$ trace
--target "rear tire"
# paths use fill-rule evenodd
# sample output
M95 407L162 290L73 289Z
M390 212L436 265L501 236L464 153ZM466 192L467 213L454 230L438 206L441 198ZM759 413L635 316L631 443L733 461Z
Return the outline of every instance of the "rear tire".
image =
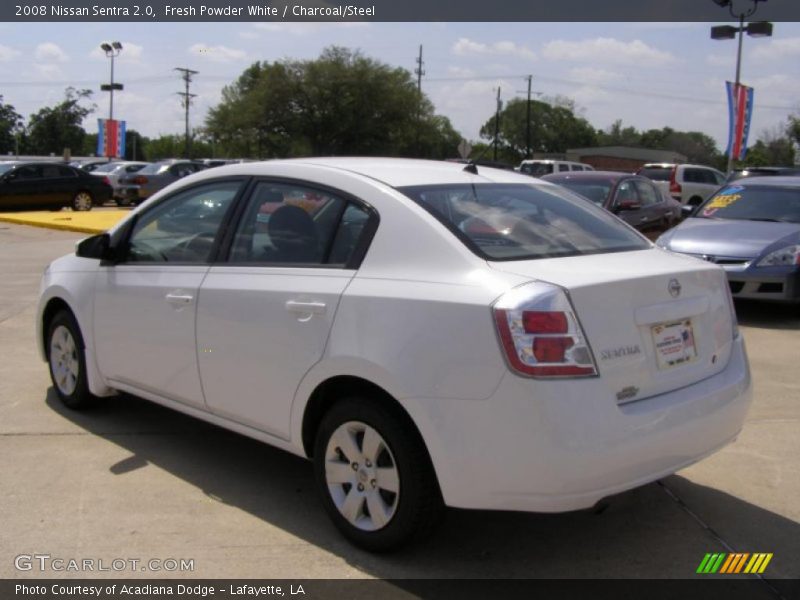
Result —
M88 408L95 404L97 399L89 390L86 373L85 349L80 330L74 317L70 312L63 310L55 315L49 324L46 344L48 365L54 389L64 405L71 409L78 410Z
M79 191L73 198L71 206L74 211L90 211L93 206L93 198L91 194L87 191Z
M346 398L336 403L323 418L316 437L314 452L314 469L317 486L326 510L336 526L346 538L359 547L376 552L390 551L430 534L441 519L444 507L436 478L426 450L417 430L402 411L382 403L382 399Z

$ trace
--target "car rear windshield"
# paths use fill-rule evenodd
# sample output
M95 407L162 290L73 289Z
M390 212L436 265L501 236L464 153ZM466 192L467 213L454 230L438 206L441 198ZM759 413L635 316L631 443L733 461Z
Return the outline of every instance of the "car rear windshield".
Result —
M671 167L647 167L639 170L637 174L654 181L669 181L671 177L672 169Z
M12 169L15 165L12 163L0 163L0 174L4 173Z
M520 168L521 172L535 177L539 177L553 173L554 169L554 163L523 163Z
M650 246L643 238L609 213L564 189L552 185L495 184L486 183L420 186L398 188L401 192L426 209L446 226L477 255L488 260L521 260L639 250Z
M752 186L732 185L727 186L711 197L699 208L695 216L703 218L789 222L800 223L800 186Z
M562 180L551 179L552 182L567 188L599 205L603 205L608 197L613 186L613 182L608 180L596 179L570 179L566 178Z

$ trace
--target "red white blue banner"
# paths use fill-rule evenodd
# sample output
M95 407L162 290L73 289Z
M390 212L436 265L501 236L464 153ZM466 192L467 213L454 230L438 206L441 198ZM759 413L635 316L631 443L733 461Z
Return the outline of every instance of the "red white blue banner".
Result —
M122 121L105 119L98 119L98 132L97 155L112 158L124 158L125 148L126 121Z
M747 142L751 121L753 109L754 92L753 88L740 84L735 84L731 82L726 82L729 110L729 139L726 154L736 160L743 160L747 150Z

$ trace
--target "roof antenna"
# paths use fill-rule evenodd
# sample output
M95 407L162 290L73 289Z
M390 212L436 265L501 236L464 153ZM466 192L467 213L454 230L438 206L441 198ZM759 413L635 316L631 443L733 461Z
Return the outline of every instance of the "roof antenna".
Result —
M473 174L478 175L477 163L483 158L490 148L495 144L498 139L496 135L493 139L476 158L470 159L467 165L464 167L463 171Z

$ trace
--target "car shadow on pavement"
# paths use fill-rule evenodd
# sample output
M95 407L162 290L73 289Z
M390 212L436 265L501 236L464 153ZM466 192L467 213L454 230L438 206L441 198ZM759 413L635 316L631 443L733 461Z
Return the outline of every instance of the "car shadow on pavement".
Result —
M771 303L749 300L742 300L736 299L735 308L739 325L758 328L767 329L800 330L800 304L789 304Z
M154 466L203 491L209 498L239 509L339 557L366 576L389 579L574 578L692 578L706 552L726 552L724 545L698 519L705 520L738 552L771 552L775 555L768 573L775 577L800 577L800 524L715 489L696 484L679 475L612 497L606 511L579 511L555 515L451 509L433 536L424 542L392 554L374 555L354 548L341 537L327 517L317 497L310 462L258 442L129 395L106 399L94 411L76 413L63 407L51 387L45 400L51 409L88 432L126 450L131 456L106 468L118 478L138 469ZM694 517L669 492L686 502ZM149 503L143 488L141 502Z

